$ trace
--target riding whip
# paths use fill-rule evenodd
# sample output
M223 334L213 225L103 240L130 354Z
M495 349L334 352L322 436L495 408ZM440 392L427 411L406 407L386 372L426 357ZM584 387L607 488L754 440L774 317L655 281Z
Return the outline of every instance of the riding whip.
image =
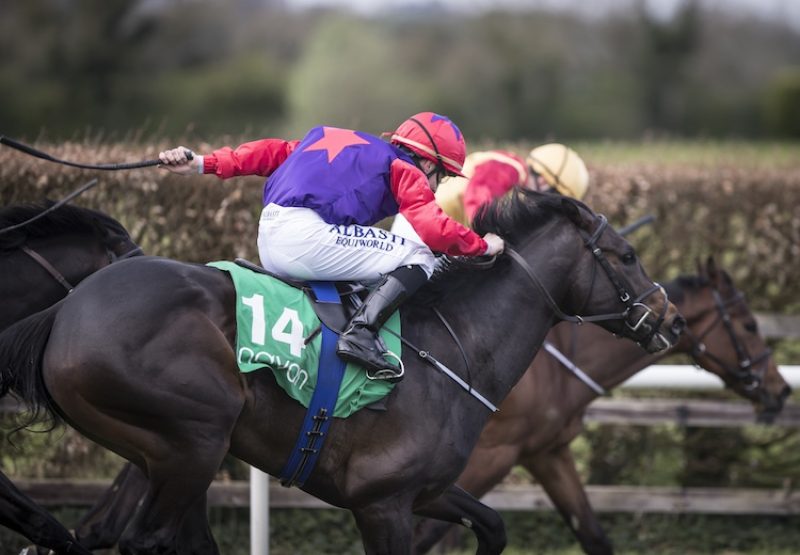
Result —
M655 216L651 214L643 217L628 225L621 228L617 231L620 236L625 236L650 223L655 221Z
M98 181L96 178L90 181L71 193L67 196L46 209L37 215L21 223L0 229L0 234L6 233L25 226L26 225L43 217L49 213L59 208L87 190L97 185Z
M59 159L25 144L19 142L3 135L0 135L0 143L37 158L43 159L52 162L77 168L112 171L133 169L156 166L162 164L161 160L157 159L146 160L138 162L126 163L114 163L93 165L74 162ZM185 153L188 160L193 160L193 153L187 149Z

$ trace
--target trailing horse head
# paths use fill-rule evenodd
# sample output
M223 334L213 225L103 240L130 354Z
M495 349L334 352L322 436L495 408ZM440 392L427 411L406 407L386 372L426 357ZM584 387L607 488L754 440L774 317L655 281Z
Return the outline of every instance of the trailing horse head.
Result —
M759 332L757 322L748 305L744 294L737 289L730 276L724 269L719 268L712 257L708 257L704 264L698 261L698 277L679 279L675 294L692 296L694 302L685 304L694 308L685 314L689 326L681 341L688 344L686 349L700 366L716 375L731 389L753 403L759 421L772 422L782 409L784 401L791 394L791 389L780 373L763 336Z
M106 214L89 209L67 205L56 206L52 203L7 206L0 211L0 299L4 308L0 321L0 330L28 315L52 305L86 277L117 260L143 254L123 225Z
M40 204L29 204L11 205L0 210L0 252L17 249L33 241L54 241L72 235L89 235L96 239L106 251L110 261L134 255L141 254L141 250L132 239L126 228L118 221L104 213L85 208L68 205L57 205L51 201Z
M580 323L595 322L615 334L634 340L650 353L660 352L674 345L683 329L685 322L667 296L663 288L649 278L640 263L632 246L608 224L604 216L595 214L583 203L570 198L518 189L513 194L484 208L472 223L479 234L493 231L504 237L510 246L508 254L527 274L533 290L547 300L557 318ZM574 267L569 269L569 276L540 276L534 268L542 265L542 257L561 258L577 249L583 250ZM573 224L556 233L548 232L557 220L552 220L552 214L560 214ZM554 301L554 291L565 288L560 305Z

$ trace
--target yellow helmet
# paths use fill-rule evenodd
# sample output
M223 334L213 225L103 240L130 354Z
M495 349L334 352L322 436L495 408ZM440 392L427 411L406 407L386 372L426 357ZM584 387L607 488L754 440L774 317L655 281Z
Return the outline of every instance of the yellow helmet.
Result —
M535 173L542 176L547 183L561 194L580 200L585 196L589 183L589 174L585 164L575 151L562 144L550 143L534 148L527 157L527 163Z

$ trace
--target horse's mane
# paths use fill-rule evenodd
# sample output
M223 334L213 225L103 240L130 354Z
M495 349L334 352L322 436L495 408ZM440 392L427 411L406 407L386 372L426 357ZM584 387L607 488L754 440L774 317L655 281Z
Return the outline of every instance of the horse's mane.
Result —
M64 205L42 217L20 228L7 233L0 233L0 250L8 250L17 248L30 239L40 238L69 233L95 233L98 224L123 236L128 236L128 232L118 221L103 213L85 208L68 205ZM0 209L0 230L22 223L42 213L53 205L52 200L44 203L37 203L13 205Z
M565 201L585 208L584 203L556 194L541 193L517 187L511 193L481 207L472 222L472 229L481 236L491 232L500 236L510 245L518 245L523 239L555 218L566 213ZM441 256L433 275L428 282L411 300L416 304L429 304L442 301L448 293L458 290L476 274L492 267L482 258ZM508 261L501 257L495 263L502 264Z
M515 187L510 193L482 206L473 219L472 226L475 232L482 236L490 232L499 235L507 242L513 245L519 243L523 237L540 228L555 216L565 214L565 202L574 204L586 208L583 203L561 195L549 193L542 193L519 187Z
M669 298L673 302L683 302L685 291L695 291L707 287L711 285L711 281L707 275L702 274L700 275L682 275L667 283L663 284ZM734 287L733 282L729 274L725 270L719 269L718 272L725 284L730 287Z

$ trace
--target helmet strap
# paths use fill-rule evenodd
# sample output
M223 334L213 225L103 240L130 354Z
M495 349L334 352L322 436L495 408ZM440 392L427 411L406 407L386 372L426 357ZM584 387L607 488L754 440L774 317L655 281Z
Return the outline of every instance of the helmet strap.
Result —
M435 153L437 158L436 162L438 166L445 175L448 173L443 163L441 155L435 141L433 137L425 126L419 121L416 118L412 117L408 119L417 124L423 131L426 135L430 141ZM426 174L429 178L431 174Z
M560 176L564 169L565 168L568 155L562 159L559 169L555 172L540 160L531 156L531 160L541 165L554 178L555 182L551 186L557 190L558 190L558 186L562 186ZM529 166L531 170L537 177L542 175L536 171L530 163Z
M438 163L433 169L429 171L425 171L422 167L421 160L427 160L409 148L404 145L396 145L399 149L409 156L414 163L415 166L429 178L436 173L442 173L445 175L447 175L446 171Z

